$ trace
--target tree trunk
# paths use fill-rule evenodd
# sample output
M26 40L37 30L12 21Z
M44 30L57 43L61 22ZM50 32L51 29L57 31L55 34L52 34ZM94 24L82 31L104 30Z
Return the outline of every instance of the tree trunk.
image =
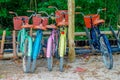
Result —
M75 61L75 54L74 45L75 47L74 41L74 37L75 23L74 25L75 17L74 15L75 11L74 13L75 9L75 0L68 0L68 12L69 20L68 18L69 22L68 34L69 46L69 61L71 62Z

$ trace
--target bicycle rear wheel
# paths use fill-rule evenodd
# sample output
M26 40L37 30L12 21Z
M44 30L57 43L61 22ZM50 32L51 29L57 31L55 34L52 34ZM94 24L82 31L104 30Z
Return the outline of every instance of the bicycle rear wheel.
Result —
M23 61L23 71L26 73L30 72L31 60L31 54L32 50L31 52L32 48L32 41L29 37L25 39L24 45L24 49L23 58L22 57Z
M112 69L113 65L113 60L111 48L110 44L107 38L103 33L100 37L99 42L100 40L100 49L102 53L103 61L105 65L108 69Z

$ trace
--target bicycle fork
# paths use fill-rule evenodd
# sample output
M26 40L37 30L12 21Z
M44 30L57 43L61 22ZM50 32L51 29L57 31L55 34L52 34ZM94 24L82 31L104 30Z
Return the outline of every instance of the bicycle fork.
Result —
M59 49L59 53L60 57L63 57L66 51L66 36L67 28L66 27L62 27L64 28L60 29L60 36Z
M55 34L55 30L52 30L50 37L48 38L47 49L46 57L49 58L51 57L49 56L52 56L54 52L53 48L54 49L55 49L54 38ZM51 52L52 52L52 53L51 54Z
M42 44L41 46L42 34L42 30L38 30L36 36L33 46L32 59L33 60L32 65L31 72L34 72L35 71L36 65L37 57L41 50Z
M32 55L33 53L32 58L33 60L37 59L37 57L40 51L41 51L41 46L42 48L41 44L42 36L42 30L38 30L36 36L35 40L33 44L33 50Z

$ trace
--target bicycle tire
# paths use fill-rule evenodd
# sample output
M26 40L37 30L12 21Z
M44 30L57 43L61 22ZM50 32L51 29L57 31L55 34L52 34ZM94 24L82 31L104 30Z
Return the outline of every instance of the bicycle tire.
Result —
M47 49L47 57L46 55L47 59L47 63L48 69L50 71L52 71L53 61L53 51L54 49L53 48L54 44L52 40L51 35L48 40Z
M104 64L108 69L112 69L113 65L113 60L111 48L110 44L106 36L106 35L103 34L101 35L99 41L100 39L100 47L102 54Z
M36 61L38 60L34 59L32 62L31 71L33 74L35 71L36 65Z
M53 56L52 55L48 58L47 58L48 70L51 71L52 71L53 61Z
M59 68L60 66L60 71L63 72L63 66L64 62L63 64L64 60L64 54L66 50L65 47L66 49L65 45L66 47L65 36L66 35L61 35L60 38L59 47L59 51L60 61Z
M25 39L24 44L24 48L23 59L22 57L23 61L23 70L25 73L29 73L30 72L31 62L31 54L32 50L31 52L32 48L32 42L30 37L29 37Z
M64 70L63 66L64 62L64 58L62 57L60 57L60 64L59 62L60 67L61 68L59 68L62 73Z

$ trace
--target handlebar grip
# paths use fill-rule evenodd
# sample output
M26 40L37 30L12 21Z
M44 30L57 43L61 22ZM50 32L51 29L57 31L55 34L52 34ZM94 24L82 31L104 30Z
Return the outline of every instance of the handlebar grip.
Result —
M81 9L82 7L81 6L77 6L76 8Z
M102 11L106 11L106 8L103 8Z
M14 14L16 12L10 11L9 10L9 14Z
M32 10L31 10L27 10L27 12L36 12Z
M75 14L80 14L80 12L75 12Z
M48 6L48 8L53 8L53 6Z

